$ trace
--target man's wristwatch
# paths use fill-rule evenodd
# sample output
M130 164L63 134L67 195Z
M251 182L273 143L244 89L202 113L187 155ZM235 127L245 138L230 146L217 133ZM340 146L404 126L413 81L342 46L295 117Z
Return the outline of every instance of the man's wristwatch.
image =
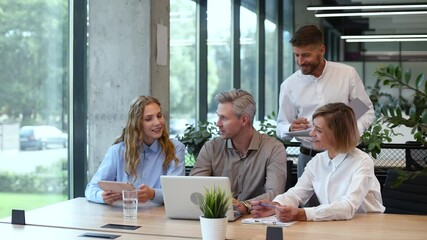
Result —
M249 201L242 201L242 204L247 208L248 212L249 214L251 210L251 205Z

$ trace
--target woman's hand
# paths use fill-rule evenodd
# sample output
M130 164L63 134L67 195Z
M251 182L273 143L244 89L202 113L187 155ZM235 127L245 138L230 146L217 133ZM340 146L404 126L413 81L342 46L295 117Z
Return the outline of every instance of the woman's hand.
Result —
M106 204L111 204L119 200L122 200L122 194L120 193L114 192L110 190L111 191L104 191L101 193L103 200Z
M145 202L149 200L151 200L155 197L155 193L154 189L153 189L149 187L144 184L143 184L139 187L138 194L138 202L144 203Z

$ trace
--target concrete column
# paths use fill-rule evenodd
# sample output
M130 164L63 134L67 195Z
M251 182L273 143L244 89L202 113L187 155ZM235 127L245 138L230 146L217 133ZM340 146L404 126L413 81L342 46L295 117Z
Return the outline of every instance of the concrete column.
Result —
M89 181L97 169L107 150L114 140L121 132L126 120L130 102L135 97L141 95L151 95L157 97L162 103L165 114L169 116L169 0L89 0L88 27L88 73L87 89L88 109L88 159ZM167 60L166 65L158 66L157 61L157 23L167 27Z

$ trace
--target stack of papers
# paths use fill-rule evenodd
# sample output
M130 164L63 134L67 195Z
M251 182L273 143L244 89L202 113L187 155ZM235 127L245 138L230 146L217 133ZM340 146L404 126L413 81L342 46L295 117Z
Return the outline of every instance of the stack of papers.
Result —
M286 222L280 222L274 215L272 216L261 218L248 218L242 219L242 223L249 224L255 224L268 225L272 225L286 227L290 226L296 223L298 221Z

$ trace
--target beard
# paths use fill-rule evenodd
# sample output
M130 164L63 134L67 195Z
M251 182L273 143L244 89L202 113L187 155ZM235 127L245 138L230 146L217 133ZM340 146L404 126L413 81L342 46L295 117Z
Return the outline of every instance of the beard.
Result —
M318 70L319 65L320 65L322 60L322 56L318 56L315 62L309 62L302 65L299 65L300 69L302 73L302 74L307 75L314 75L313 73L317 68Z

